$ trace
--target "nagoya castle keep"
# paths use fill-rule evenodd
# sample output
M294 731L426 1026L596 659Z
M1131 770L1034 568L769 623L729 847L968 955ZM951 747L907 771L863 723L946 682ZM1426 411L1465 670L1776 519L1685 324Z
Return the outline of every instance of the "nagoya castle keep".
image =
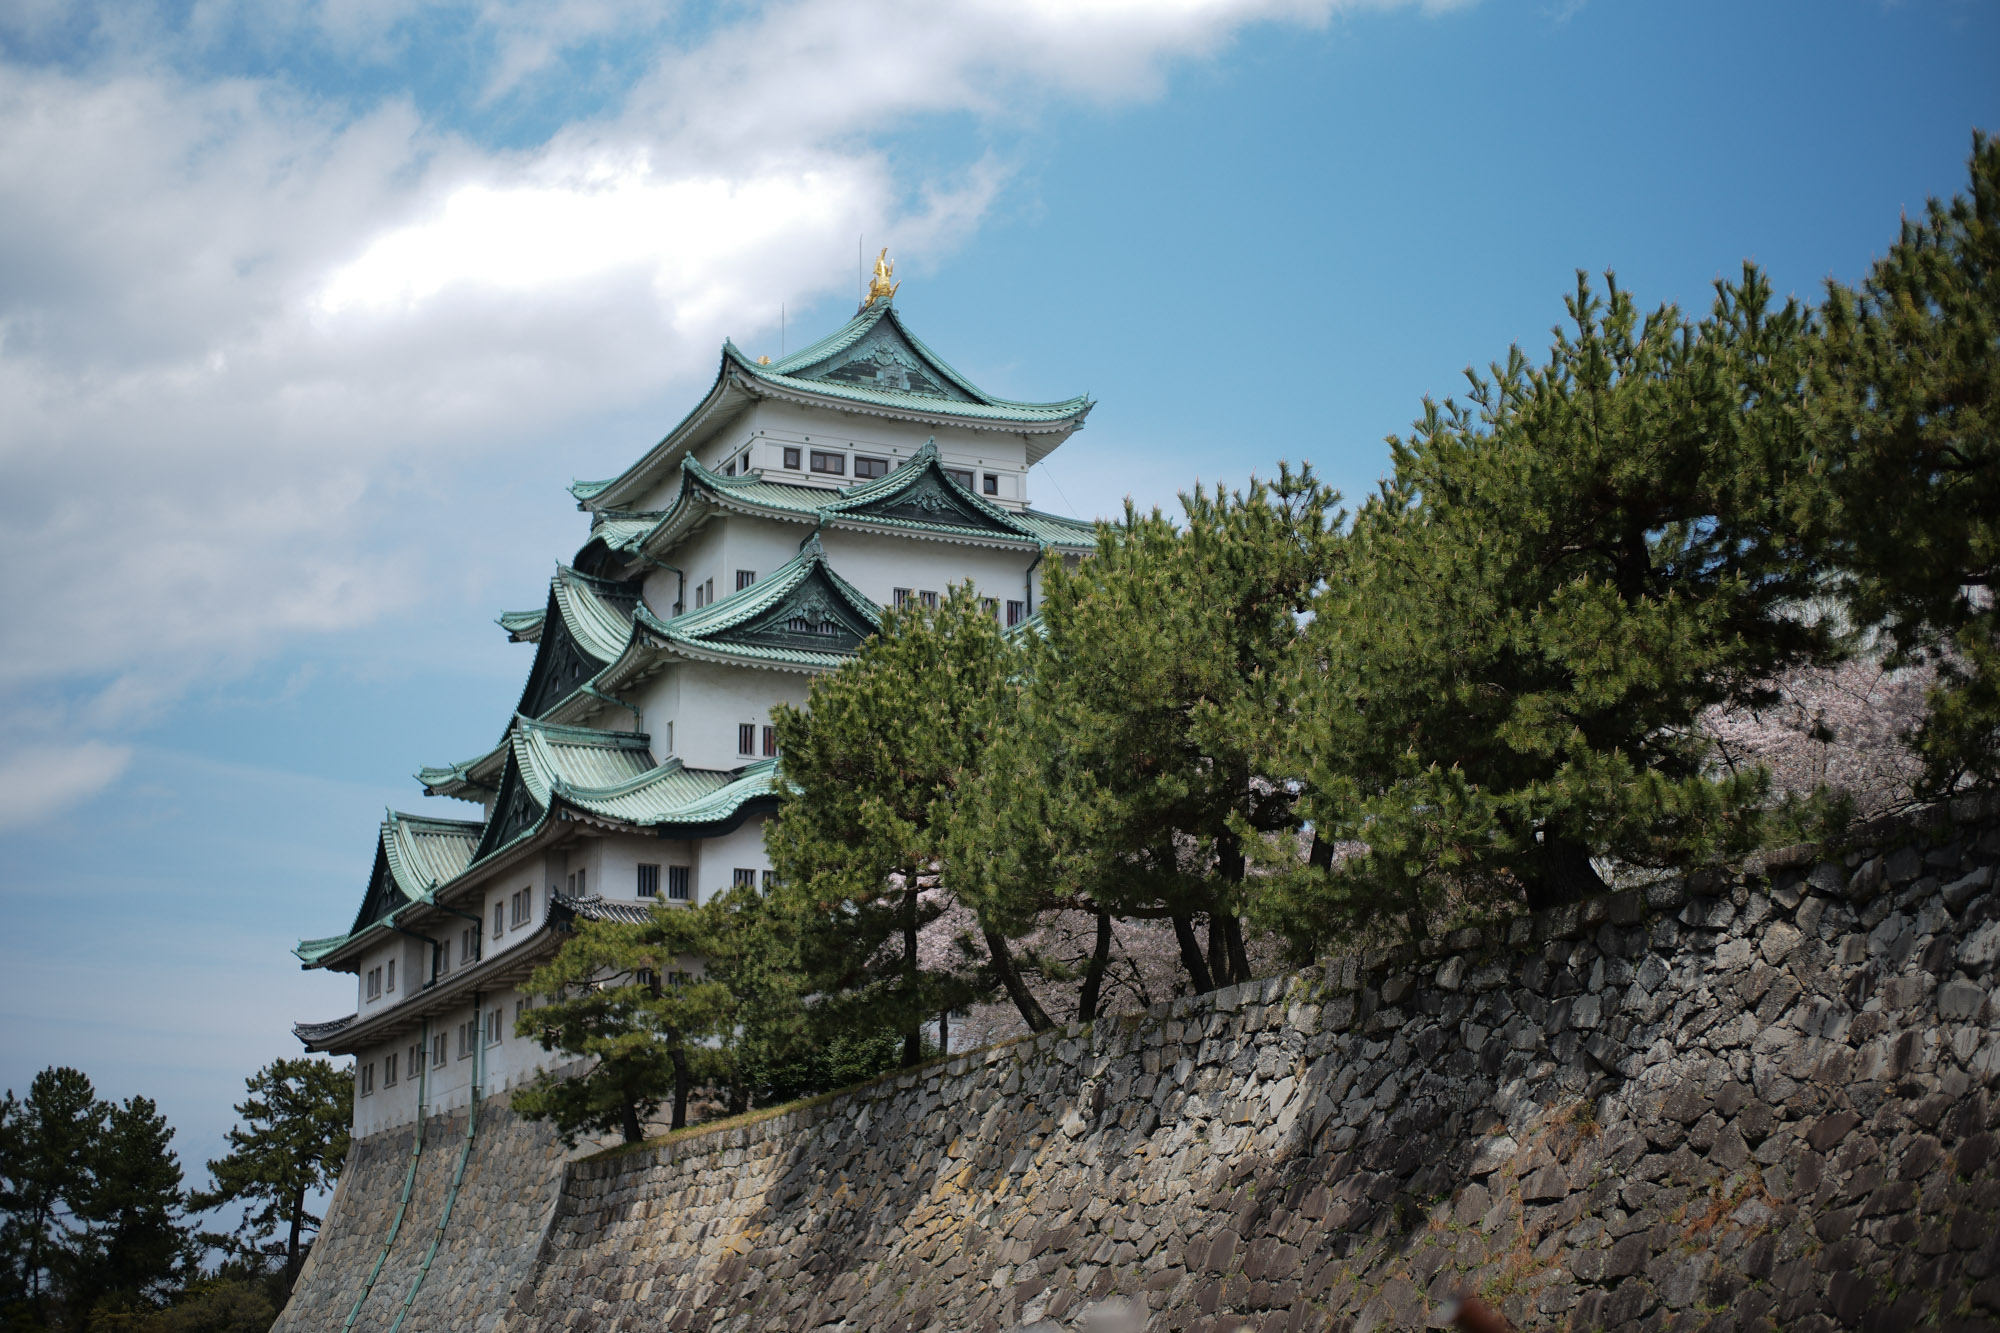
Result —
M557 1059L513 1032L526 976L553 953L573 919L638 919L656 902L693 905L733 885L768 882L762 823L775 807L773 706L805 704L810 677L838 666L876 627L881 609L913 598L927 604L968 579L1005 626L1033 615L1044 561L1078 557L1093 544L1091 525L1038 512L1027 504L1028 471L1082 425L1092 405L1085 396L1044 403L1005 401L980 390L916 337L894 306L889 266L881 261L856 317L824 340L774 362L724 343L713 385L678 425L616 477L571 486L590 527L571 560L557 565L542 606L498 617L511 641L534 645L519 701L489 749L418 773L425 795L467 803L469 818L390 812L381 825L362 902L344 933L299 944L302 964L356 977L354 1014L295 1027L308 1049L355 1058L355 1134L366 1136L513 1086Z

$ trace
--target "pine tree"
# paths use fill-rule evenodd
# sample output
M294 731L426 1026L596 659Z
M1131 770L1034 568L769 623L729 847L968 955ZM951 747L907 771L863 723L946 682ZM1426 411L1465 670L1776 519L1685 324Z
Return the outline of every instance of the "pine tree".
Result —
M1905 219L1898 239L1857 290L1830 282L1813 401L1832 467L1840 552L1851 573L1850 593L1857 622L1886 629L1898 663L1934 661L1939 677L1916 740L1926 761L1925 792L1941 795L1966 780L2000 780L2000 556L2000 142L1974 132L1968 191L1947 204L1930 200L1921 219Z
M48 1324L54 1304L75 1272L83 1241L81 1215L88 1206L93 1151L107 1111L86 1075L69 1067L52 1067L36 1075L25 1098L17 1099L10 1089L0 1106L0 1242L4 1247L6 1289L0 1292L0 1302L25 1308L37 1324Z
M206 1163L215 1185L190 1197L189 1208L198 1212L238 1202L247 1206L235 1234L235 1245L253 1254L281 1256L286 1287L295 1280L320 1219L307 1209L311 1198L333 1186L349 1149L353 1080L353 1069L306 1057L275 1060L246 1079L247 1098L233 1108L244 1123L229 1130L230 1154ZM282 1244L273 1239L281 1227L285 1234Z
M105 1108L101 1128L88 1149L89 1185L76 1202L76 1213L85 1226L73 1280L73 1306L80 1310L85 1304L101 1310L148 1309L172 1292L197 1258L190 1232L182 1217L187 1204L178 1157L169 1148L174 1132L149 1098L136 1096Z
M1190 984L1197 992L1248 978L1250 971L1239 917L1249 898L1246 840L1297 826L1292 792L1260 771L1255 732L1242 718L1278 707L1270 689L1299 632L1299 617L1339 561L1337 496L1304 471L1282 468L1277 482L1183 496L1184 525L1128 507L1122 524L1102 526L1096 552L1075 569L1049 568L1038 633L1028 636L1017 674L1019 701L1007 709L984 776L960 826L960 855L984 912L1018 933L1042 911L1069 906L1097 913L1097 947L1084 973L1079 1012L1094 1017L1115 917L1170 918ZM1208 925L1205 949L1196 923Z
M1391 439L1394 475L1356 516L1346 570L1316 602L1287 686L1296 708L1279 716L1276 766L1300 779L1318 844L1312 869L1286 878L1265 901L1266 916L1307 952L1330 938L1385 919L1418 935L1461 894L1560 903L1603 888L1594 857L1660 867L1743 849L1755 835L1766 784L1759 773L1716 774L1692 722L1709 705L1765 701L1778 672L1838 655L1833 627L1810 613L1826 567L1811 539L1823 494L1802 408L1810 315L1794 301L1774 308L1766 280L1748 265L1740 284L1720 284L1712 315L1697 324L1668 306L1643 319L1614 280L1605 302L1582 275L1547 365L1532 368L1517 348L1489 380L1470 374L1470 403L1429 403L1412 439ZM1335 867L1330 852L1342 840L1368 849Z
M979 988L964 968L923 966L918 936L946 905L945 865L954 803L983 761L1009 660L994 615L967 585L952 589L938 607L895 607L850 663L813 681L807 708L774 711L787 799L766 830L772 864L801 915L803 967L819 993L818 1020L832 1031L895 1030L903 1035L905 1065L922 1059L924 1026L929 1016L963 1007ZM986 932L992 967L1018 999L1023 994L1002 937Z

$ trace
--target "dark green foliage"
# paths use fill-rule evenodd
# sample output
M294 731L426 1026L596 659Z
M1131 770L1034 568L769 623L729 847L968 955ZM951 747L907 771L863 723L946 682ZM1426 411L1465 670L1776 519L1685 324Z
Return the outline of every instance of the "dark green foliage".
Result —
M88 1077L73 1069L51 1068L36 1076L25 1099L8 1092L0 1105L0 1239L4 1246L0 1311L12 1326L78 1328L95 1321L154 1308L191 1269L195 1249L182 1216L186 1203L179 1164L169 1145L174 1134L149 1099L137 1096L116 1104L98 1099Z
M1917 743L1926 761L1925 791L1941 795L1963 782L2000 779L2000 621L1994 599L2000 572L2000 143L1975 132L1968 192L1946 204L1931 200L1920 220L1905 219L1899 238L1857 289L1829 283L1814 401L1830 460L1840 552L1849 569L1856 622L1886 629L1899 661L1934 661L1940 672Z
M323 1060L301 1057L276 1060L246 1079L247 1099L233 1108L244 1123L229 1130L230 1154L207 1163L214 1186L193 1196L189 1206L200 1211L238 1202L246 1206L229 1248L245 1253L280 1258L286 1283L295 1279L320 1220L308 1210L309 1199L331 1187L348 1153L353 1093L353 1071Z
M867 1081L901 1066L903 1034L891 1028L873 1032L857 1031L834 1032L781 1062L747 1064L746 1069L757 1105L775 1105L852 1086Z
M1807 613L1825 570L1809 539L1822 493L1802 409L1810 316L1793 301L1775 307L1763 276L1747 266L1741 283L1720 285L1712 315L1696 324L1668 306L1643 319L1615 282L1605 302L1582 277L1547 365L1532 368L1517 348L1489 380L1470 375L1469 403L1430 403L1411 440L1391 439L1394 474L1356 517L1347 570L1318 600L1287 689L1296 709L1275 732L1275 769L1305 779L1304 807L1322 839L1366 843L1369 854L1286 877L1266 901L1266 915L1307 951L1324 939L1385 919L1419 935L1458 897L1565 901L1602 888L1592 857L1663 867L1742 850L1753 841L1766 786L1761 774L1714 775L1694 722L1709 705L1760 702L1777 672L1837 655L1832 629Z
M1276 484L1254 482L1246 492L1184 495L1185 525L1128 508L1122 524L1101 526L1097 551L1077 568L1048 568L1040 634L1026 637L1004 726L958 833L957 891L1012 932L1053 907L1083 908L1108 917L1172 918L1192 990L1203 990L1249 976L1239 916L1247 900L1245 837L1296 828L1292 792L1260 779L1255 729L1242 720L1277 710L1276 675L1299 634L1299 617L1337 565L1337 497L1306 472L1282 471ZM1086 969L1084 1012L1092 1012L1101 963ZM1206 950L1195 931L1198 920L1209 926Z
M894 1030L903 1034L906 1065L922 1059L924 1026L933 1015L962 1008L979 987L958 958L920 959L919 934L947 905L938 880L948 854L953 811L985 757L1009 663L995 618L967 586L952 589L936 609L913 605L891 610L854 659L812 683L807 709L774 709L787 801L767 827L767 846L786 895L801 914L803 967L817 993L816 1020L824 1031ZM994 970L1008 973L1003 941L988 933Z
M793 1060L806 1038L798 961L798 924L785 905L746 885L690 909L659 903L644 923L582 921L554 959L536 971L523 988L548 1000L523 1014L515 1030L546 1048L591 1061L587 1070L568 1078L546 1072L512 1098L515 1108L530 1117L551 1119L567 1143L587 1134L620 1133L628 1143L642 1139L644 1121L671 1098L673 1129L686 1125L688 1100L695 1087L711 1083L723 1089L734 1111L748 1108L764 1070Z

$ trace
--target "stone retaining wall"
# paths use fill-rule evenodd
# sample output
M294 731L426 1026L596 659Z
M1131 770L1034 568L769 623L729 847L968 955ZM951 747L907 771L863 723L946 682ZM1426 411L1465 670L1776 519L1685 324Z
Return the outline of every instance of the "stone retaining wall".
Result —
M981 1330L1082 1327L1096 1302L1125 1298L1157 1329L1364 1330L1434 1327L1452 1295L1482 1292L1523 1329L2000 1328L2000 1008L1991 997L2000 950L2000 804L1965 802L1866 833L1843 855L1781 854L1737 873L1663 883L1397 953L1354 959L976 1053L747 1126L702 1131L558 1167L552 1153L503 1156L523 1206L548 1218L536 1244L466 1241L453 1300L412 1313L411 1330ZM363 1144L302 1296L356 1282L357 1233L375 1227L393 1153ZM522 1235L513 1215L465 1216Z

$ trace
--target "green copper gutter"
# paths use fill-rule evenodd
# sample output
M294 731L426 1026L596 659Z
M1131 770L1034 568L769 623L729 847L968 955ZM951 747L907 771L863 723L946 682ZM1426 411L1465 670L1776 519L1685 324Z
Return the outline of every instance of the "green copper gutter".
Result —
M412 1150L398 1205L387 1238L343 1326L343 1333L352 1330L366 1301L372 1290L399 1234L412 1193L416 1173L424 1142L424 1127L427 1110L427 1074L429 1059L429 1018L424 1018L422 1028L422 1056L419 1069L419 1098Z
M481 1087L480 1077L485 1045L482 1018L481 993L475 992L473 998L473 1062L467 1127L456 1169L443 1209L424 1259L389 1333L399 1333L429 1272L442 1241L460 1191L475 1138Z
M640 734L643 723L643 713L637 706L596 688L587 682L578 687L581 692L605 702L627 710L633 714L635 724L633 730L634 734Z

